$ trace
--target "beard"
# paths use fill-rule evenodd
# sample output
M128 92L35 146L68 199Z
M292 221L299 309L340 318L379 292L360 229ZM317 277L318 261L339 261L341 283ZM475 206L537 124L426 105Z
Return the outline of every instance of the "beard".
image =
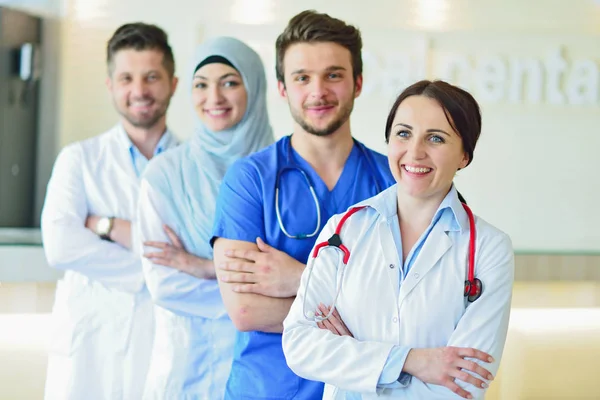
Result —
M324 127L318 128L310 124L310 123L304 116L301 110L298 110L290 107L291 114L295 122L302 127L302 129L311 134L322 137L330 135L337 131L343 124L347 122L350 117L353 108L354 100L343 106L330 122ZM318 106L337 105L340 103L330 103L322 102L317 104L311 104L311 106Z
M137 100L146 101L152 101L158 106L155 110L149 113L145 113L137 115L134 115L128 112L127 108L121 109L117 106L118 113L130 123L133 127L144 129L149 129L155 126L166 114L170 102L170 98L163 101L160 101L151 97L147 96Z

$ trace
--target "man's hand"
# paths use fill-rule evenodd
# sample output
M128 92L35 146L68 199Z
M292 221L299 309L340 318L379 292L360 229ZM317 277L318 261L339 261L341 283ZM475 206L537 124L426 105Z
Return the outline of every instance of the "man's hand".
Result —
M173 268L201 279L215 279L214 268L211 261L196 256L186 251L181 241L174 231L169 227L165 225L164 229L171 243L151 241L144 242L145 246L156 248L162 250L157 252L148 252L143 255L156 264Z
M109 235L112 241L119 244L127 249L131 249L131 225L130 221L116 218L114 218L112 227L111 231ZM89 215L86 220L85 227L89 229L96 234L96 226L101 217L93 215Z
M330 316L326 319L320 322L317 322L317 326L322 329L330 330L333 334L340 336L347 336L354 337L343 321L341 317L335 308L334 309ZM321 303L318 308L315 314L322 317L330 314L331 308L326 306Z
M266 244L258 237L256 241L259 251L230 249L225 251L224 255L233 260L222 263L218 267L221 271L219 280L231 284L233 291L241 293L253 293L275 298L288 298L296 295L305 265L299 262L285 253Z
M405 362L403 371L414 376L424 382L434 384L445 386L458 395L464 398L471 399L472 395L456 384L455 380L460 380L471 384L479 388L488 388L488 383L481 379L470 374L467 371L474 373L486 380L492 380L493 376L489 371L473 361L464 358L474 358L488 363L493 362L493 358L488 354L473 348L441 347L442 348L416 349L411 349Z

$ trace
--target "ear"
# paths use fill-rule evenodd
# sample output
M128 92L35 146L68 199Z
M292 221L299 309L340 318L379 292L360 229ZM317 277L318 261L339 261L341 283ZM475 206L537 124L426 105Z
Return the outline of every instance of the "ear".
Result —
M113 88L113 85L111 77L107 76L105 82L105 84L109 92L112 92Z
M464 152L463 157L460 164L459 165L459 170L464 168L468 165L469 161L469 157L467 153L468 152Z
M179 81L178 77L174 76L172 79L172 85L171 96L173 96L178 86Z
M356 77L355 86L355 98L358 98L362 91L363 82L363 78L362 74Z
M278 81L277 83L279 95L283 98L287 98L287 93L286 88L284 82L280 81Z

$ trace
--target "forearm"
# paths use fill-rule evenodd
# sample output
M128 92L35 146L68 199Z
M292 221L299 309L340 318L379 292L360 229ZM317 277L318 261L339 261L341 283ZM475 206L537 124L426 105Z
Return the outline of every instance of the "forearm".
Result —
M141 272L139 258L128 250L117 244L100 239L97 235L81 225L71 224L59 221L43 221L42 226L44 249L48 263L51 267L62 270L72 270L104 283L111 287L117 287L127 291L136 292L143 284L143 277Z
M276 333L281 333L283 330L283 322L286 317L293 302L294 298L276 298L264 296L256 294L240 293L236 293L231 290L228 284L219 281L220 287L223 298L229 315L238 330L243 331L258 331Z
M116 243L127 249L131 249L132 245L131 222L126 220L115 218L113 223L113 227L109 235L111 240Z

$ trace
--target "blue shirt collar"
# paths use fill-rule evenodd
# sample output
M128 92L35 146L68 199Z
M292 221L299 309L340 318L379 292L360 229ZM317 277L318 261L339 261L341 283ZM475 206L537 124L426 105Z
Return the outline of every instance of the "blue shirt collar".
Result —
M453 183L450 190L441 203L434 215L433 221L437 221L444 231L462 231L469 228L468 217L458 197L457 191ZM398 183L383 191L379 194L358 204L359 205L366 205L374 209L386 219L396 217L397 213L397 191Z

